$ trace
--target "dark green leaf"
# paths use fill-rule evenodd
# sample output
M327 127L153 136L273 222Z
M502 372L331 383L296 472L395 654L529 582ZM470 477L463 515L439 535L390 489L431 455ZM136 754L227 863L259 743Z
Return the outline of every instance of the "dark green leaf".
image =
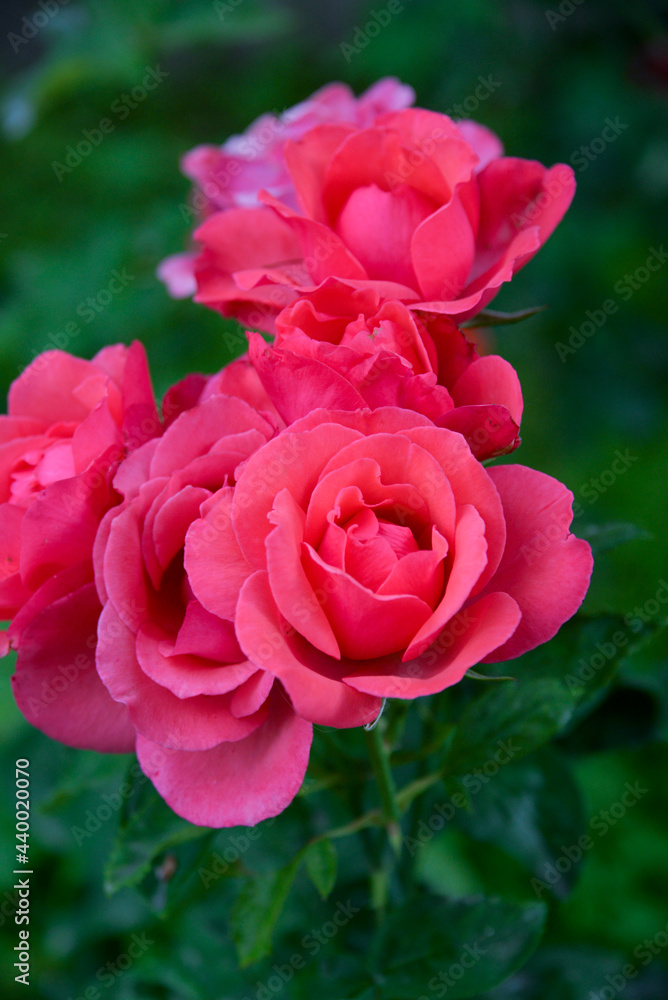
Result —
M273 873L263 873L253 877L244 886L233 908L230 918L233 936L241 966L245 967L271 953L272 933L282 911L289 892L304 854L300 852L287 866Z
M545 879L547 868L563 855L570 864L551 887L556 897L564 897L572 887L578 871L577 845L586 828L586 819L579 789L568 761L547 747L529 758L509 763L491 781L481 784L475 795L470 795L470 811L458 811L458 823L471 836L480 841L494 843L516 859L535 877Z
M631 979L621 973L628 964L628 956L620 951L608 951L580 943L575 947L541 947L524 968L491 994L479 998L479 1000L591 1000L595 998L623 996L624 1000L648 1000L668 996L668 974L655 963L648 969L638 969L637 963L631 963L636 972Z
M572 712L573 700L566 686L557 679L545 679L511 682L488 689L468 705L459 721L444 765L449 774L464 774L475 767L483 768L490 762L501 765L511 759L518 759L544 743L564 727Z
M541 940L547 908L541 903L516 903L481 897L457 900L445 899L426 895L392 911L380 930L372 951L372 971L378 984L377 993L379 1000L404 1000L424 994L431 996L447 995L448 1000L467 1000L501 983L526 962Z
M658 700L660 707L660 715L658 737L668 741L668 628L662 625L658 630L625 656L620 666L620 673L623 680L651 692Z
M327 899L333 888L336 880L337 866L337 855L335 847L329 839L317 841L308 847L305 855L307 872L311 880L323 899Z

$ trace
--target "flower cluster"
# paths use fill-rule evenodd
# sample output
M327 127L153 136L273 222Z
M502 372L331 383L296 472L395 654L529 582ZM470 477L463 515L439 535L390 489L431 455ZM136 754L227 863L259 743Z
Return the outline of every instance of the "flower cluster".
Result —
M39 355L11 386L7 416L0 418L1 614L11 621L2 650L17 649L14 696L28 722L70 746L113 752L136 751L141 767L174 811L196 824L217 827L254 824L285 809L302 785L315 724L346 729L374 722L386 698L410 699L440 692L478 663L511 659L550 639L582 603L593 565L589 545L570 534L572 494L550 476L518 464L482 465L517 448L523 403L518 374L501 356L480 355L458 324L476 315L549 236L570 203L574 187L572 170L504 156L499 139L481 125L412 107L412 90L387 78L359 98L335 83L281 116L266 115L220 147L200 146L185 157L183 170L195 181L196 251L165 260L159 271L174 295L187 295L249 326L248 353L212 376L191 374L168 391L158 414L142 345L105 347L90 363L56 350Z

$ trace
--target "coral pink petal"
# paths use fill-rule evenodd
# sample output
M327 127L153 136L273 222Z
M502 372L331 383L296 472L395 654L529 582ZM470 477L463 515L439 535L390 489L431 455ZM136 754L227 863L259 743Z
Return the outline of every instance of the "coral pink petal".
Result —
M377 514L383 516L388 520L396 518L403 526L422 528L429 522L429 508L417 488L410 483L394 482L376 458L369 456L356 457L342 449L339 455L343 457L341 467L332 469L327 466L309 501L304 533L304 539L315 548L319 547L331 515L339 519L346 519L354 515L364 505L375 508ZM447 508L448 494L446 482L442 505ZM454 524L454 504L450 496L450 516ZM339 456L335 456L331 461L338 462Z
M319 412L320 424L307 433L295 434L291 429L270 441L249 458L238 478L232 505L233 524L238 526L237 532L240 548L253 569L265 567L265 539L271 529L271 525L267 518L276 494L286 487L304 510L325 462L351 441L360 437L361 433L341 423L321 423L327 411ZM357 414L350 412L350 417L354 419Z
M434 524L447 539L452 539L455 519L455 500L446 475L428 448L415 447L416 438L412 431L405 435L378 433L348 445L330 460L323 470L320 487L324 492L326 476L335 470L343 477L346 465L355 463L368 469L364 482L358 483L364 492L366 504L376 504L387 498L393 502L389 505L386 519L413 527L418 522ZM318 519L317 512L327 501L314 491L307 518L306 539L312 540L310 525L313 509L316 524ZM335 477L328 477L327 482L336 482ZM372 471L372 463L376 464L377 472ZM432 424L432 432L440 433ZM357 483L357 478L347 481Z
M496 134L484 126L473 120L462 119L456 122L457 128L464 139L477 155L480 161L475 172L481 171L489 162L502 156L504 152L503 144Z
M193 409L185 411L172 423L158 443L151 465L151 477L170 475L185 466L195 458L206 454L220 439L223 434L230 435L254 429L269 437L273 430L267 421L242 400L236 397L215 395Z
M265 545L270 586L280 613L309 642L324 653L338 659L340 654L336 638L325 612L316 598L301 561L305 515L288 490L284 489L277 494L269 519L276 526L267 537Z
M572 519L572 493L562 484L551 477L532 469L517 465L506 465L488 470L502 500L508 533L504 554L498 569L488 586L488 590L503 591L514 597L522 612L522 620L516 632L507 643L487 658L491 661L513 658L549 640L578 609L588 589L593 564L590 545L571 534L569 529Z
M505 406L515 423L519 426L523 410L523 400L519 378L514 368L502 357L490 355L475 359L459 377L450 391L456 406L477 405L485 403L501 404Z
M49 426L58 421L80 422L89 414L90 408L76 398L75 389L88 377L99 374L94 364L59 350L51 350L40 354L11 385L8 395L8 411L13 416L23 416L42 420Z
M263 722L262 712L243 720L234 719L229 708L232 694L202 695L180 698L165 687L151 679L140 667L135 649L136 637L121 621L111 604L107 604L100 617L97 653L97 666L99 674L113 699L126 705L135 728L149 739L176 749L195 750L209 749L224 740L241 739ZM142 648L142 655L149 663L148 641Z
M457 512L457 522L454 543L450 551L451 568L442 599L432 616L415 636L402 659L411 660L418 656L428 647L450 619L458 612L470 595L484 570L487 562L487 543L485 539L485 523L472 505L462 505Z
M333 156L340 145L354 130L350 125L329 123L314 127L299 139L286 141L283 152L284 158L297 192L301 208L305 215L319 222L327 222L326 212L322 196L323 186L326 173Z
M459 433L465 438L476 460L483 461L510 452L520 444L518 424L513 420L505 406L487 404L458 406L434 419L437 425Z
M43 608L23 630L15 674L12 681L16 702L28 721L52 738L70 746L104 752L125 753L134 749L135 733L125 707L114 702L98 676L95 665L95 648L97 625L100 607L92 582Z
M95 557L97 587L102 596L106 595L127 627L136 632L140 624L150 618L154 604L154 598L143 562L141 542L141 527L144 514L157 493L163 488L164 479L150 481L141 489L138 499L118 512L110 512L104 519L100 527L101 538L107 537L107 543L104 549L96 544L94 552Z
M432 426L404 431L405 435L429 452L441 466L452 488L457 504L471 504L486 523L487 566L473 592L477 593L490 578L498 566L505 546L506 529L502 504L489 472L474 457L464 439L460 435L443 428L436 428Z
M206 658L224 663L238 663L244 659L237 641L232 622L211 614L197 600L191 600L187 605L185 615L172 650L174 655L192 655Z
M538 162L511 157L504 157L491 161L479 175L481 210L478 234L477 274L483 272L511 243L515 234L537 226L539 234L537 249L545 242L565 213L574 196L575 182L572 168L563 164L548 169ZM528 256L520 265L526 263Z
M424 298L452 299L457 298L467 282L475 256L475 239L468 216L459 198L457 196L418 225L412 237L411 250L412 261L419 288Z
M275 680L274 676L266 671L256 669L248 679L241 684L234 693L230 706L230 710L235 717L242 717L253 714L260 709L268 697Z
M29 598L17 612L8 628L8 633L13 648L19 648L23 631L37 615L50 605L87 585L92 582L92 572L90 562L86 561L66 569L48 578L45 583L34 592L29 592Z
M205 517L194 522L189 529L186 538L184 563L189 582L196 597L209 612L222 618L233 619L241 586L252 570L240 549L231 521L232 487L225 487L213 498L215 502L209 508Z
M300 356L290 351L269 347L259 333L249 337L249 355L271 401L288 425L320 405L332 409L345 409L354 410L364 406L364 400L345 377L326 365L315 359Z
M12 618L21 606L29 599L31 592L22 583L18 573L21 542L21 523L25 513L23 509L8 503L2 503L0 507L0 618Z
M91 557L96 533L101 519L110 500L110 492L107 480L110 470L108 458L104 455L80 476L53 483L38 495L27 511L22 526L22 539L20 561L22 579L29 588L35 589L56 572Z
M251 826L279 813L287 807L300 789L307 767L312 735L312 725L296 716L280 688L273 697L271 708L266 722L247 738L231 743L224 743L204 752L172 752L139 736L137 740L137 752L140 765L169 805L178 815L197 825L212 827Z
M140 665L145 674L162 687L166 688L181 700L191 699L201 695L214 696L227 694L234 691L255 672L255 667L247 662L241 653L237 658L242 662L224 663L200 655L186 654L179 655L175 652L173 637L156 625L147 624L140 631L137 637L136 654ZM232 735L228 738L239 738Z
M336 230L342 240L363 266L369 278L393 281L414 288L418 287L415 270L411 261L411 241L416 230L437 209L437 203L404 184L393 191L386 191L372 184L365 187L356 188L350 195L337 221Z
M266 207L243 209L231 208L211 215L194 233L194 238L202 242L215 257L217 269L228 272L234 272L244 268L271 266L301 257L299 242L290 227L280 215Z
M176 555L183 547L186 533L191 523L198 518L201 504L211 496L210 491L202 488L186 485L175 495L164 502L158 510L152 524L152 533L156 556L162 569L166 570Z
M282 621L271 592L267 573L259 571L246 582L240 596L236 621L237 634L242 648L251 661L279 678L290 696L296 713L316 724L347 728L363 725L377 717L380 707L380 700L353 690L341 681L341 666L338 661L318 651Z
M0 415L0 456L3 456L2 445L9 443L16 443L18 439L36 435L42 435L48 425L47 420L25 416Z
M474 666L509 639L517 627L521 613L515 601L505 593L492 593L486 595L461 611L449 622L431 646L417 658L398 664L390 673L382 663L374 670L372 665L365 665L356 672L345 675L346 683L358 690L381 697L411 698L437 693L460 681L468 669Z
M411 594L381 595L372 592L344 572L327 566L309 546L304 557L305 569L314 590L325 595L324 609L343 657L353 659L370 659L384 656L404 650L415 634L432 615L432 608L421 599Z

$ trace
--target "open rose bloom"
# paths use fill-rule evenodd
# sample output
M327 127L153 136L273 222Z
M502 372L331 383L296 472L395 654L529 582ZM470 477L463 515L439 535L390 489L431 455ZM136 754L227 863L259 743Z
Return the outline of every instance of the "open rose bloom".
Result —
M201 146L186 156L183 167L199 188L199 252L162 263L161 272L174 294L185 294L275 336L272 342L249 329L247 354L209 376L191 372L167 392L158 417L142 346L104 348L90 363L55 350L37 357L9 390L9 415L0 419L0 609L10 623L3 650L17 650L14 690L18 706L32 724L66 745L110 752L136 751L141 768L175 812L200 826L252 825L285 809L302 786L315 725L346 729L374 723L386 700L438 695L478 664L509 660L549 640L582 603L593 566L589 545L571 535L572 494L550 476L516 463L494 467L481 464L518 448L523 402L518 374L502 356L480 355L462 328L538 250L562 217L573 195L572 171L505 156L497 138L482 126L411 107L413 91L394 80L383 80L358 99L343 85L330 85L281 117L266 115L221 147Z
M195 262L196 300L258 328L273 332L276 313L331 278L350 288L374 288L384 299L398 299L416 311L470 318L491 301L501 286L532 258L553 231L572 200L575 187L572 168L560 163L549 170L537 162L503 156L500 142L480 125L459 126L445 115L411 108L382 114L370 128L344 123L321 124L284 144L283 155L294 186L296 205L265 190L258 191L259 207L230 208L212 213L193 235L204 247Z

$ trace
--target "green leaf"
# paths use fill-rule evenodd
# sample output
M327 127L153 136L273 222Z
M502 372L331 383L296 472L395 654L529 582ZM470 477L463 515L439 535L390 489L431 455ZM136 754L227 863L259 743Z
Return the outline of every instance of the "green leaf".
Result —
M484 310L478 313L470 320L461 325L465 328L515 324L531 317L547 309L547 305L542 305L511 313L492 310Z
M557 680L570 693L573 711L568 727L573 726L599 703L616 672L623 657L645 638L653 629L648 625L641 631L634 631L621 615L607 614L592 616L579 614L565 624L554 639L511 662L513 674L518 678L518 684L541 679ZM488 669L507 671L510 663L489 664Z
M209 828L195 826L175 814L158 794L153 786L143 774L137 774L138 769L135 763L130 769L127 780L121 788L132 789L125 797L112 850L104 869L105 891L110 895L124 886L135 885L149 872L154 861L160 853L171 847L208 834ZM122 795L120 790L115 794Z
M634 1000L645 998L666 997L668 985L668 975L654 964L648 969L640 969L640 977L633 976L633 982L620 974L628 960L623 951L609 951L580 942L575 946L542 946L526 966L491 995L479 998L479 1000L581 1000L604 997L622 997ZM621 985L612 990L610 984L611 979Z
M564 849L577 844L587 825L579 788L568 760L547 746L529 758L507 764L492 780L481 784L476 794L470 796L470 810L458 812L458 823L468 835L479 841L493 843L520 862L532 875L544 880L547 866L552 866L564 853ZM565 897L573 886L578 872L577 860L567 857L571 864L567 871L559 870L559 878L550 888L559 899Z
M518 759L545 743L565 726L573 711L573 698L564 684L555 679L545 679L511 682L487 690L467 706L458 723L445 763L445 770L452 774L464 774L475 767L484 768L489 762L506 763L511 759Z
M303 857L303 852L299 852L287 866L273 873L261 873L247 881L236 901L230 916L232 936L236 946L240 964L243 968L270 954L273 930L282 912L286 900Z
M620 666L620 677L629 684L638 686L654 695L658 700L660 707L659 729L656 736L668 742L668 628L661 626L643 641L637 648L630 651L624 658Z
M466 670L466 676L479 681L513 681L517 678L510 676L486 675L478 672L472 669Z
M651 540L654 536L649 532L631 523L617 522L612 522L604 525L591 524L582 526L578 531L579 535L590 543L594 556L613 549L624 543L636 540Z
M323 899L327 899L333 888L336 881L337 865L337 852L330 840L324 839L315 842L307 848L305 856L307 872L311 880Z
M538 945L542 934L547 910L543 903L518 903L483 897L455 900L426 895L395 908L382 926L372 949L372 972L378 984L376 994L379 1000L404 1000L408 997L447 995L448 1000L467 1000L500 984L525 963Z

